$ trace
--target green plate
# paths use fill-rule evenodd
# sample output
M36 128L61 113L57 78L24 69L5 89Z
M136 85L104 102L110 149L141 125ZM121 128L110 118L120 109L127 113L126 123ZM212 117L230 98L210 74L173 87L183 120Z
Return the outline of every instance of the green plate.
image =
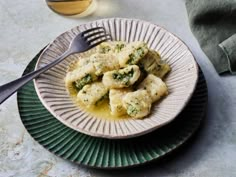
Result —
M53 153L63 158L79 164L97 168L121 168L139 165L157 159L166 155L170 152L174 150L188 140L193 134L199 126L202 119L204 117L207 103L207 88L204 76L200 70L200 72L198 83L195 91L189 103L184 110L174 121L163 127L149 134L135 138L119 140L112 140L94 137L89 136L78 132L64 125L50 114L40 101L37 95L32 81L19 90L17 96L19 112L24 125L32 137L40 144ZM42 51L29 63L23 74L25 74L33 70L38 57Z

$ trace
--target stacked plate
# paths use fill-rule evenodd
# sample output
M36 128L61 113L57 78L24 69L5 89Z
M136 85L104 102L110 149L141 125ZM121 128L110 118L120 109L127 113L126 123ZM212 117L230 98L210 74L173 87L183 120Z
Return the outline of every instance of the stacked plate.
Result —
M100 168L122 168L141 164L156 159L167 154L181 145L195 132L201 121L204 115L207 102L207 90L205 80L203 75L195 61L193 56L185 44L175 36L161 27L144 21L127 19L114 18L110 19L99 20L76 27L60 35L33 59L26 69L24 73L25 74L44 65L53 61L56 57L61 55L68 47L71 40L79 33L87 29L94 27L101 26L105 27L106 31L112 35L113 40L120 41L143 41L147 43L149 48L153 49L159 52L162 58L170 65L172 70L165 81L168 87L169 95L159 103L153 106L151 115L143 119L120 119L116 120L93 116L76 106L68 94L65 87L64 80L66 73L66 69L70 62L76 59L80 54L73 55L67 58L61 63L35 80L24 87L18 93L18 101L19 111L23 122L26 128L33 138L50 151L61 157L83 165Z

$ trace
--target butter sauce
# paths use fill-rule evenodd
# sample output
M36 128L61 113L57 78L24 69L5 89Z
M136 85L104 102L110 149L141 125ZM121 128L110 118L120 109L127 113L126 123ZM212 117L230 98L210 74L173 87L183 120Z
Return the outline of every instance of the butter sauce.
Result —
M105 100L101 103L99 105L90 107L85 107L87 106L83 104L79 101L78 100L76 96L76 92L74 89L69 92L74 94L70 94L71 97L76 105L83 111L87 112L91 115L97 118L109 120L117 120L131 118L127 115L119 116L112 115L110 111L109 100Z

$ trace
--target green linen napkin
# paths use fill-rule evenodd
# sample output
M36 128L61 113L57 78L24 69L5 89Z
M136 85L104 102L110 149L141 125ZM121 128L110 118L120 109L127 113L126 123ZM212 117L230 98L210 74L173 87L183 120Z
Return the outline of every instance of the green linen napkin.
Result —
M197 39L202 49L206 54L211 61L218 73L220 74L228 71L233 74L236 74L236 0L185 0L186 7L189 18L190 27L193 33Z

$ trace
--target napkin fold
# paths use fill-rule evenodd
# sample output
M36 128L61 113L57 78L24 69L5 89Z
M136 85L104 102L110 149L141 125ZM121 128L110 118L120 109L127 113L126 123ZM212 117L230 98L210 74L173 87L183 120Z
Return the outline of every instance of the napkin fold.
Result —
M185 3L189 19L190 28L197 39L202 49L208 57L214 66L217 72L220 74L227 72L229 72L232 74L236 74L236 0L185 0Z

